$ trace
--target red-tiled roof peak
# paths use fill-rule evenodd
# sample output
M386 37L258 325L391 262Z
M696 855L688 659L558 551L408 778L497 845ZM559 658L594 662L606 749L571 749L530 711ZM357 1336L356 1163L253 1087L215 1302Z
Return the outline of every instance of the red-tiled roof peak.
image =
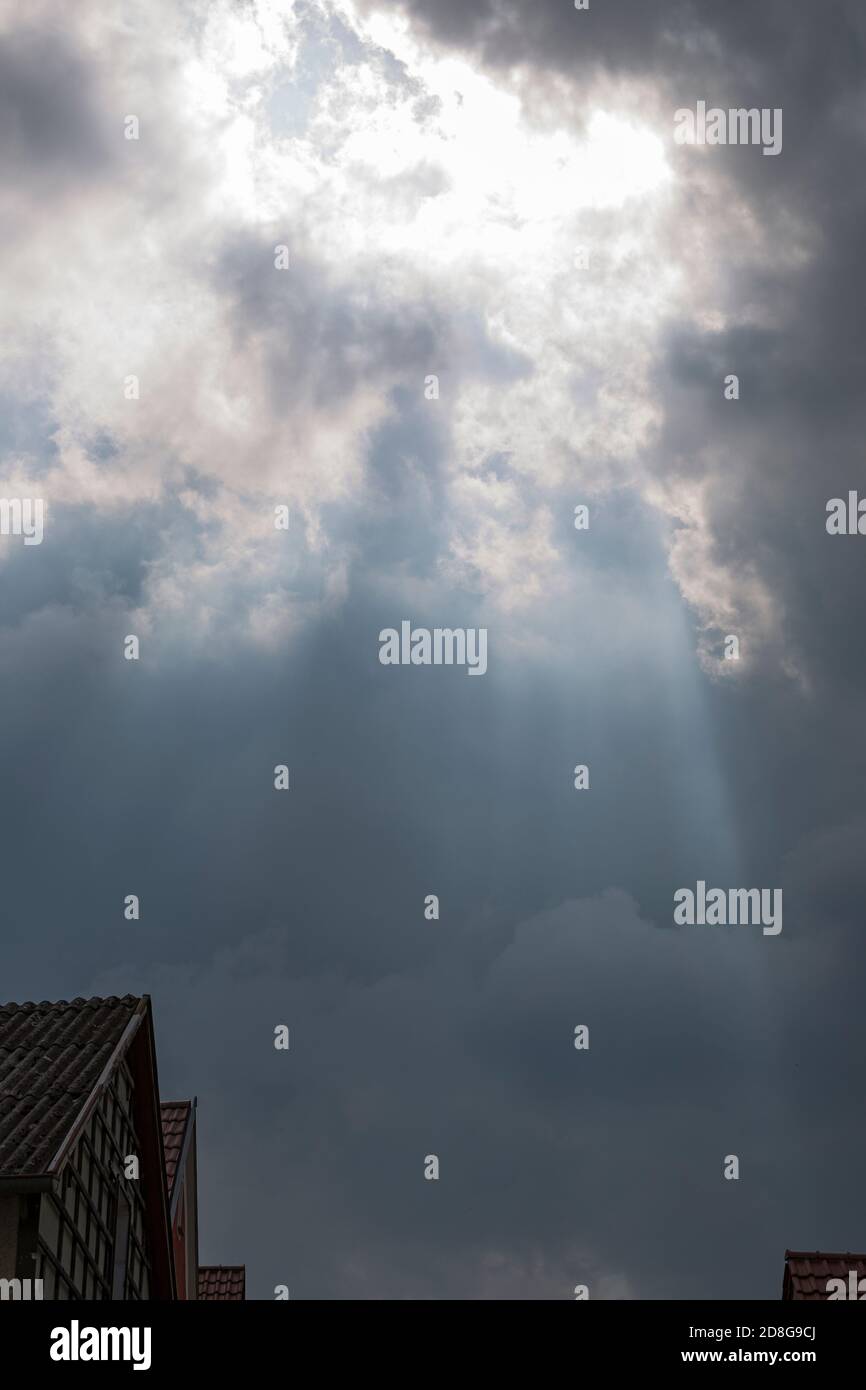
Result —
M192 1108L192 1102L188 1100L161 1102L160 1109L167 1184L169 1196L171 1196L177 1171L177 1167L183 1148L185 1134Z
M245 1301L245 1266L221 1266L199 1266L198 1275L198 1300L227 1301Z
M851 1252L803 1251L785 1250L785 1270L782 1299L794 1301L826 1301L829 1297L827 1285L830 1280L841 1280L847 1284L849 1273L854 1272L858 1281L866 1277L866 1254Z

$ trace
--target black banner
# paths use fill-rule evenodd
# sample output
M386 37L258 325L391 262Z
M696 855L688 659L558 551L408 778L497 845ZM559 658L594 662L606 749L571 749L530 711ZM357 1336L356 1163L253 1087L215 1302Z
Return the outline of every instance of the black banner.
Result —
M0 1306L0 1334L5 1356L60 1381L72 1375L91 1377L105 1371L162 1377L180 1368L220 1373L259 1373L267 1367L301 1369L303 1348L332 1357L337 1348L351 1347L356 1373L361 1374L359 1355L372 1349L364 1335L372 1326L391 1343L414 1316L423 1316L420 1334L426 1338L422 1370L428 1373L437 1366L437 1346L444 1374L454 1372L454 1348L447 1342L448 1323L430 1307L379 1324L374 1305L328 1306L328 1338L320 1340L322 1305L300 1301L267 1303L115 1304L6 1303ZM643 1370L649 1372L710 1364L806 1365L823 1374L847 1366L860 1350L863 1333L860 1315L824 1301L813 1303L723 1303L589 1302L544 1313L545 1356L564 1351L595 1371ZM512 1322L504 1339L510 1370L525 1338L526 1355L537 1365L539 1324L531 1320L523 1331ZM477 1309L469 1326L465 1306L452 1330L459 1336L496 1317L496 1312L482 1313ZM333 1337L334 1323L344 1320L359 1338L348 1343ZM485 1339L483 1357L497 1359ZM378 1363L385 1349L380 1341L376 1355Z

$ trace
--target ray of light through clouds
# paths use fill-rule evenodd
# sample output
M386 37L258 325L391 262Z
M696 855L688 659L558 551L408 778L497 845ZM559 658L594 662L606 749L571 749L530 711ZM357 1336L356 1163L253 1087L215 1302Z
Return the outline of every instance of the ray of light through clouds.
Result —
M152 992L161 1071L177 1094L198 1092L212 1249L247 1254L253 1297L286 1278L300 1297L564 1297L585 1276L601 1297L751 1296L776 1287L759 1262L799 1241L857 1245L829 1197L819 1233L809 1165L780 1176L778 1154L828 1102L821 1082L803 1099L783 1078L799 992L816 970L834 1009L847 986L804 936L815 887L797 847L807 845L819 882L859 883L856 781L866 769L853 729L860 682L828 581L811 558L801 584L794 551L811 556L805 497L842 487L860 420L850 372L863 357L827 248L854 268L856 237L798 182L797 140L816 169L793 93L805 59L793 40L777 73L791 107L783 158L675 145L672 112L697 94L737 103L773 77L784 12L768 4L753 66L744 61L745 8L699 21L694 7L592 1L592 20L552 4L222 0L0 4L0 204L6 289L0 308L0 477L4 495L45 498L46 543L29 549L0 545L1 722L10 855L25 877L8 914L3 997ZM783 942L673 930L670 894L679 883L778 881L800 886ZM379 666L376 634L401 622L488 628L491 666L483 681ZM776 1196L733 1217L716 1160L740 1145ZM261 1021L289 1014L299 1041L290 1085L259 1062ZM448 1155L449 1205L432 1212L412 1165L438 1143ZM814 102L856 168L863 127L821 89ZM582 1015L598 1031L597 1069L575 1075L570 1035ZM111 913L134 882L148 908L139 932L119 937ZM291 809L275 819L270 769L292 764ZM829 385L834 338L798 349L833 314L846 350ZM147 657L133 673L117 655L126 633L138 633ZM753 395L727 408L720 383L738 369ZM435 934L418 917L425 892L448 904ZM598 62L566 26L597 22ZM749 1288L730 1289L744 1267L734 1240L750 1241ZM590 797L572 791L572 767L591 765ZM840 960L852 909L832 908ZM853 750L843 777L827 749L835 738ZM274 533L273 507L290 506L290 532ZM836 1136L859 1152L866 1141L843 1121ZM742 641L741 661L722 660L727 633ZM574 530L577 505L590 507L591 529ZM129 113L140 118L140 139L122 138Z
M150 602L172 606L182 589L188 602L227 567L245 569L262 534L260 498L288 474L315 550L328 543L318 519L323 503L359 483L368 438L394 409L393 392L413 379L401 352L363 376L357 369L367 331L393 325L396 338L434 317L451 340L445 370L451 372L446 496L451 524L443 568L473 574L508 608L559 577L546 496L565 483L597 487L614 461L638 446L655 413L644 382L653 336L674 278L650 251L654 210L671 177L659 138L601 111L593 111L583 137L527 129L517 99L459 61L432 58L387 21L354 30L329 7L293 11L216 5L186 15L139 13L127 28L85 21L82 42L109 49L119 65L102 100L132 107L150 66L159 66L154 136L164 150L178 150L174 180L137 151L124 168L115 149L99 187L100 217L84 201L66 212L63 253L35 280L36 257L50 261L45 244L22 239L15 257L28 292L8 311L7 359L20 367L20 340L41 312L52 319L49 390L60 454L47 479L52 504L118 505L172 488L193 523L212 531L204 565L159 559L147 589ZM278 305L268 304L254 261L271 236L290 238L295 266L307 267L316 291L288 289ZM606 274L589 279L573 269L582 216L617 213L617 236L606 242ZM280 133L292 85L321 47L337 58L315 79L302 131ZM114 386L118 362L137 374L159 409L134 412ZM316 317L312 340L292 341L290 314ZM344 343L336 370L327 359L331 335L345 326L358 340ZM485 475L485 460L507 455L512 486ZM94 437L111 439L114 455L94 461L86 447ZM328 392L327 377L342 370L348 390ZM212 484L196 493L187 485L191 473ZM339 545L327 569L340 572ZM141 33L166 35L143 46Z
M97 216L84 198L64 210L64 252L50 257L47 224L15 245L10 274L28 288L7 311L7 359L11 372L22 370L20 344L45 316L53 326L38 346L59 452L46 480L50 503L110 507L171 492L200 536L194 561L169 550L152 557L146 605L175 610L217 592L224 578L258 569L261 597L249 592L246 631L280 640L284 627L271 596L284 588L284 614L294 607L281 577L262 557L262 497L288 477L312 550L323 557L322 594L341 592L344 549L321 523L321 507L360 485L369 438L395 409L394 393L437 365L423 336L433 316L448 384L443 491L448 533L438 561L444 578L479 588L507 610L568 588L569 578L552 536L552 500L568 487L589 491L633 481L636 455L658 415L647 381L656 335L679 278L658 247L658 227L673 181L659 135L613 113L590 108L583 131L530 129L516 97L460 60L433 55L410 38L406 26L376 13L363 25L348 7L208 6L158 15L133 8L125 26L82 9L80 43L91 60L109 51L118 71L99 66L99 136L107 153ZM168 170L137 150L122 166L106 130L111 111L130 106L152 76L161 101L151 116L152 140L175 156ZM270 239L287 237L308 285L267 299L261 259ZM366 334L378 330L413 340L361 373ZM138 375L156 410L132 411L116 384L118 362ZM575 269L576 249L587 240L601 246L592 277ZM294 94L307 86L305 120L284 134ZM113 455L94 460L87 441L110 439ZM328 360L333 335L345 331L337 365ZM500 455L506 460L508 479L488 467ZM20 460L15 483L27 488L26 460ZM312 337L290 330L312 318Z

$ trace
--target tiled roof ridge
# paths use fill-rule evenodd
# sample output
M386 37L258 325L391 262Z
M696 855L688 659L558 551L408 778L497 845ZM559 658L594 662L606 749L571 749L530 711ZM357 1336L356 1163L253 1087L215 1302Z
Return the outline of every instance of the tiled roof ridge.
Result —
M137 995L128 994L121 996L91 996L86 998L82 996L77 996L71 999L31 1001L12 1001L0 1002L0 1013L9 1008L20 1011L44 1008L52 1009L79 1006L99 1007L109 1005L138 1003L147 995Z
M850 1258L866 1260L866 1253L850 1251L830 1251L817 1249L815 1250L786 1250L785 1258L807 1259L818 1258L826 1260Z

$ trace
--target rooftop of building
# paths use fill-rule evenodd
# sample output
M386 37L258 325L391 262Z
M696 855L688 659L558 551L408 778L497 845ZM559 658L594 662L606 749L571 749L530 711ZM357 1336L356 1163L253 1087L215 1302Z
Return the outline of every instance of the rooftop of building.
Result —
M225 1301L245 1301L245 1266L240 1266L200 1266L198 1273L198 1300Z
M855 1271L858 1281L866 1276L866 1254L849 1252L793 1251L787 1249L783 1293L783 1299L799 1301L823 1301L828 1299L827 1283L832 1279L841 1279L847 1284L849 1272Z
M130 996L0 1004L0 1177L35 1177L53 1173L62 1157L64 1145L92 1094L109 1070L116 1053L122 1052L125 1036L140 1017L146 1000Z

